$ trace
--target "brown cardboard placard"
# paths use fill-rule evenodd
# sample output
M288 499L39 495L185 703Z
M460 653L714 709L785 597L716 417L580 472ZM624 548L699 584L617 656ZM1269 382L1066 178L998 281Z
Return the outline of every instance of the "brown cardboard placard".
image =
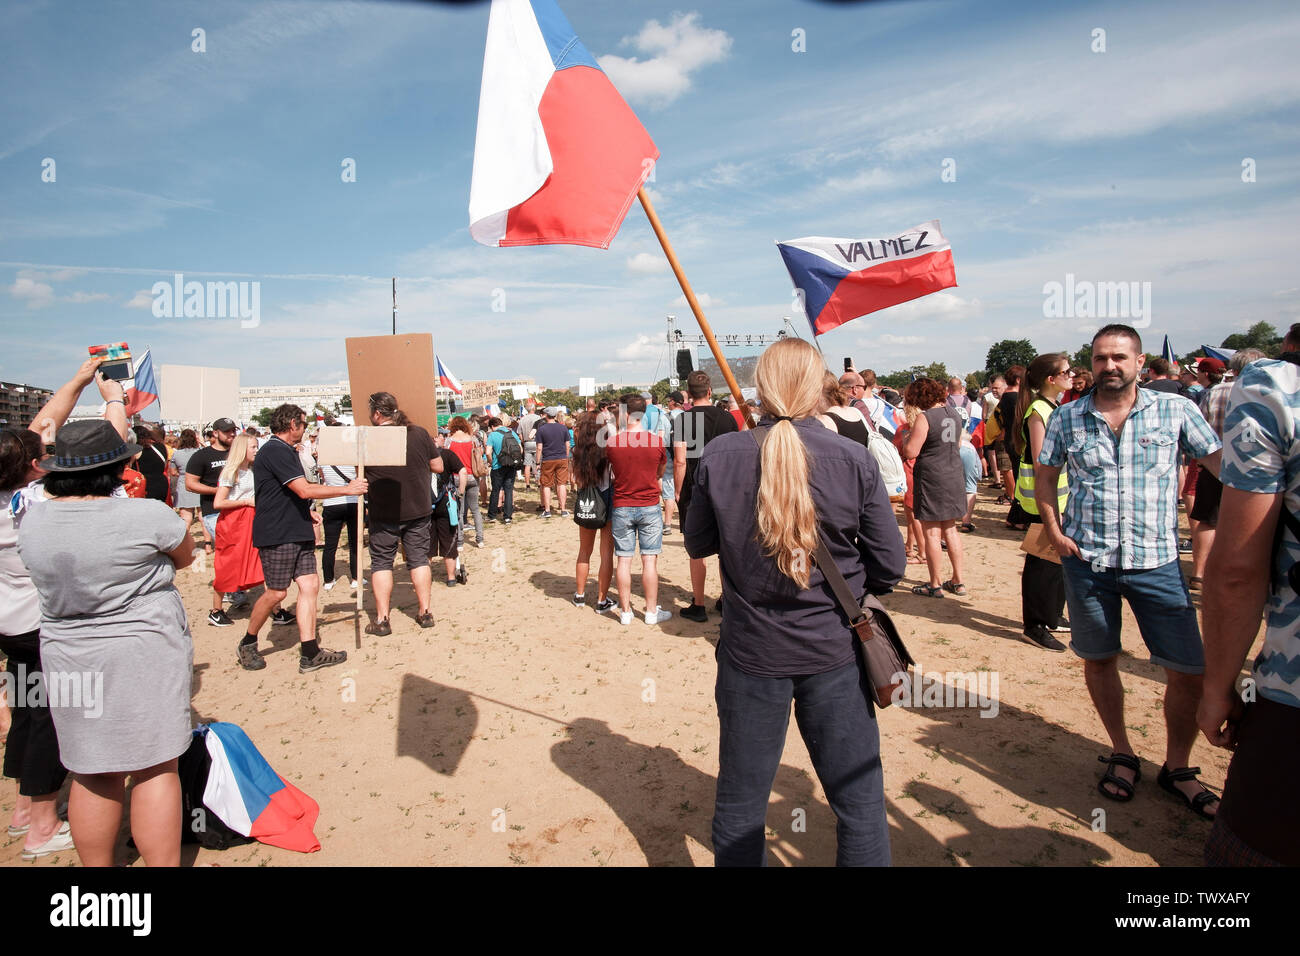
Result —
M345 338L349 380L355 420L362 423L369 422L369 395L381 391L390 392L397 400L398 406L414 424L420 425L432 434L437 434L437 378L431 333L411 333L407 334Z

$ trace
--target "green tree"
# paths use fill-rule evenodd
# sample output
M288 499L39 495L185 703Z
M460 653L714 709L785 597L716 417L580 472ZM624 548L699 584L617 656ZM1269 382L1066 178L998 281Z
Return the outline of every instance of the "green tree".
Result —
M1270 355L1276 355L1281 342L1281 337L1277 335L1275 328L1266 322L1260 321L1251 326L1245 333L1235 333L1226 337L1220 347L1235 349L1256 348Z
M260 427L269 427L272 413L272 409L268 407L264 407L258 413L253 416L252 421Z
M1092 366L1092 343L1087 343L1074 353L1071 358L1072 366L1079 367L1090 371Z
M877 377L878 384L884 385L901 392L914 378L924 377L933 379L941 383L946 387L948 380L951 376L943 362L936 362L925 366L915 365L904 370L896 371Z
M1032 342L1026 339L1019 340L1001 340L990 347L987 353L985 367L988 373L1001 373L1013 365L1022 365L1027 367L1038 354Z
M665 405L668 392L673 390L668 378L664 378L653 384L649 390L655 403L661 405Z

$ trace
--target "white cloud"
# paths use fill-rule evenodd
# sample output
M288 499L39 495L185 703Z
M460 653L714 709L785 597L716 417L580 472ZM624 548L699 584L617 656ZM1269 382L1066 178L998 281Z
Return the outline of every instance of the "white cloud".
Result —
M151 290L142 289L135 292L131 299L124 303L125 307L130 308L152 308L153 296Z
M25 300L27 308L33 310L47 307L55 301L52 287L47 283L36 281L30 274L20 273L9 288L10 293L14 298Z
M884 344L893 345L918 345L927 341L927 337L923 336L899 336L891 334L884 334L880 336L879 341Z
M892 323L928 320L953 321L964 320L978 317L984 312L980 299L974 298L968 300L950 292L941 291L892 307L886 312L881 313L880 318ZM890 342L890 336L882 336L882 341ZM896 344L915 344L910 342L904 343L900 339Z
M76 292L67 297L63 300L71 303L78 304L99 301L103 301L109 299L108 293L96 293Z
M716 297L706 293L700 293L696 292L696 298L701 307L705 309L718 306L725 304L725 300L720 297ZM671 307L687 308L688 304L684 294L678 296L669 303Z
M665 256L644 252L640 252L627 259L627 268L629 272L645 274L653 274L665 271L668 266Z
M653 19L647 21L637 35L623 38L620 45L631 47L648 58L626 57L610 54L598 57L599 64L628 101L645 103L653 108L660 108L674 101L691 87L691 74L704 67L726 59L733 41L725 31L700 27L698 11L685 14L676 13L667 25Z
M641 334L632 342L617 349L615 353L616 357L624 362L644 361L656 359L663 350L662 345L647 335Z

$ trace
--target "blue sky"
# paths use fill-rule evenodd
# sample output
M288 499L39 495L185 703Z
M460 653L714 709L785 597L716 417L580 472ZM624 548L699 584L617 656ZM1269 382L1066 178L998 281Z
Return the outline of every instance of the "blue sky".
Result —
M993 340L1028 337L1040 350L1075 349L1089 337L1087 320L1044 318L1044 283L1076 279L1152 283L1151 351L1166 332L1180 352L1265 320L1280 328L1300 319L1300 190L1299 8L1290 3L820 3L809 0L566 0L561 8L647 127L662 154L650 192L716 331L776 332L792 310L791 284L772 241L810 235L867 238L890 235L937 217L952 245L959 287L844 325L819 340L833 368L845 354L881 372L942 359L955 372L979 369ZM489 249L470 240L466 217L488 5L362 2L18 2L0 9L0 319L6 331L0 378L54 386L68 378L91 344L125 339L160 362L239 367L244 385L337 381L345 376L343 337L389 331L391 275L399 276L399 331L432 331L438 354L461 379L532 376L546 386L578 380L646 381L667 375L664 314L674 312L688 332L694 324L640 209L634 206L610 251L571 247ZM261 325L241 329L238 319L154 318L150 286L178 271L192 279L260 281ZM356 160L356 182L341 182L343 159ZM204 28L206 52L191 50L193 28ZM943 160L955 161L956 181L941 181ZM42 182L44 159L55 160L55 182ZM1095 28L1105 29L1105 52L1093 52ZM1254 159L1255 182L1242 182L1245 158ZM804 30L805 53L793 51L793 30Z

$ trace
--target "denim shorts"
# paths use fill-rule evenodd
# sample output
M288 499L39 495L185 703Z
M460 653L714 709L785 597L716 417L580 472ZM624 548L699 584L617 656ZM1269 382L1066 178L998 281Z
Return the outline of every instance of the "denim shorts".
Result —
M220 512L213 512L212 514L202 515L201 519L204 527L207 531L210 538L215 542L216 538L216 525L220 516Z
M662 550L662 511L660 505L615 507L613 512L612 529L616 557L633 557L639 544L642 557L658 555Z
M1104 569L1095 572L1090 563L1068 555L1062 561L1072 637L1070 646L1076 655L1086 660L1104 660L1117 656L1121 649L1121 599L1127 600L1154 663L1178 673L1201 674L1204 670L1204 653L1196 614L1177 559L1155 569L1136 570Z
M660 491L661 499L665 501L674 500L675 496L674 478L674 474L671 468L668 468L660 480Z

